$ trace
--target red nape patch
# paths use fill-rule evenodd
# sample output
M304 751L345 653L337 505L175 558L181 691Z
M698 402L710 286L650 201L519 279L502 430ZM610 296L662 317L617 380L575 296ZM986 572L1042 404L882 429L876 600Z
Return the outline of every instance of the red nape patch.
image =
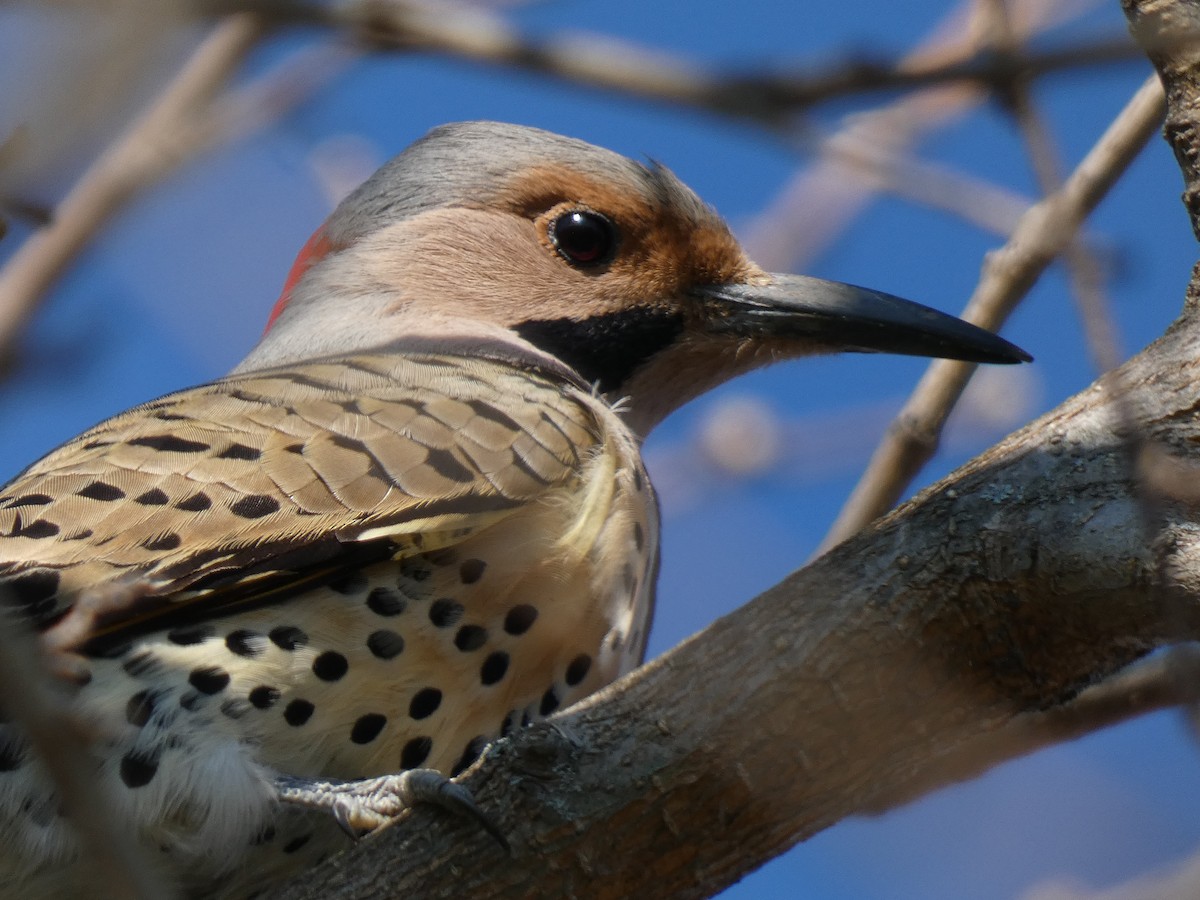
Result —
M269 316L264 332L268 331L285 308L297 283L309 268L332 250L333 246L322 227L315 231L298 254L290 270L280 295Z

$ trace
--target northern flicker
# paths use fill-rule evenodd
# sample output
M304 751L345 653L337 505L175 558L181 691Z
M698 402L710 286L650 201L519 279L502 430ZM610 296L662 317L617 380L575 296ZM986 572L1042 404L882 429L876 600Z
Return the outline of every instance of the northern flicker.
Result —
M1011 364L1029 357L1006 341L947 315L874 291L799 276L768 274L749 260L720 218L666 169L532 128L476 121L439 127L388 164L341 204L300 253L263 339L229 376L133 408L70 441L21 473L0 496L0 571L11 605L64 661L64 681L94 734L95 778L115 799L114 822L126 823L186 896L242 897L345 843L314 781L364 779L429 769L453 777L491 742L586 695L640 663L653 609L659 526L655 498L639 454L641 439L669 412L722 381L778 359L820 352L879 351ZM0 897L79 896L76 843L53 786L16 725L0 726Z

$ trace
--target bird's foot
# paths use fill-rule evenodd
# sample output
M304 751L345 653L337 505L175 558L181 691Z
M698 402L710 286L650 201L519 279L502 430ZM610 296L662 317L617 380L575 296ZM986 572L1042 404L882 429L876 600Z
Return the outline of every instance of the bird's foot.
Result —
M510 849L507 840L492 820L479 808L470 792L434 769L412 769L400 773L359 780L313 779L279 776L273 780L280 802L305 808L330 812L343 830L355 840L385 825L405 810L420 802L435 805L459 817L474 821L492 836L506 852Z

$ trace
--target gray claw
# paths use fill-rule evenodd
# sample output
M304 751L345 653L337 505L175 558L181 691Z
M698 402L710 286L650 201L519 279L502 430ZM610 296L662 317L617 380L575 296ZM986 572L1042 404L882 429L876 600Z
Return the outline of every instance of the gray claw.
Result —
M507 853L511 853L510 844L495 823L479 808L469 790L451 781L441 773L432 769L414 769L398 774L354 781L302 779L281 775L274 780L280 802L329 812L342 830L355 841L389 822L404 809L419 803L435 805L461 818L469 819L479 824Z
M421 802L435 805L461 818L473 820L492 836L506 853L511 853L511 846L499 828L477 805L470 791L433 769L415 769L404 773L406 794L405 799L411 803Z

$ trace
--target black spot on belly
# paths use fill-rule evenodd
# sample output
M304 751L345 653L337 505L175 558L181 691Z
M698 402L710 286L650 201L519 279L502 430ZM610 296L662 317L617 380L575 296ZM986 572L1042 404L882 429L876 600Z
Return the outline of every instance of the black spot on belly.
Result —
M350 596L366 592L369 582L367 577L363 572L351 571L339 575L328 582L328 588L340 594Z
M154 709L157 692L146 690L135 693L126 703L126 719L128 723L140 728L147 723Z
M271 630L268 635L269 639L281 649L291 651L308 643L308 635L302 630L293 626L281 626Z
M161 662L151 651L142 651L127 659L122 665L123 670L132 677L143 677L157 672L163 667Z
M589 671L592 662L591 657L585 654L579 654L569 663L566 671L565 680L569 686L575 686L582 682L586 677Z
M231 719L236 720L241 718L250 711L250 706L244 701L238 698L230 698L221 703L220 712L227 717Z
M442 698L442 692L435 688L423 688L414 695L410 703L409 716L415 720L425 719L430 716L439 708Z
M401 752L400 769L411 769L420 767L427 759L432 749L432 739L423 735L407 742Z
M462 755L451 771L451 777L456 776L469 767L480 755L488 743L486 736L480 735L471 739L466 746Z
M459 571L460 579L463 584L472 584L480 580L487 566L485 561L478 559L469 559L462 562L459 567Z
M315 710L315 705L306 700L301 699L297 699L290 702L284 710L284 717L288 724L297 727L304 725L311 717Z
M527 604L521 604L511 608L506 615L504 623L504 630L510 635L520 635L525 633L532 625L539 615L536 608Z
M444 598L435 601L431 604L428 615L431 622L437 627L445 627L455 624L462 618L464 611L463 605L452 599Z
M198 644L215 634L215 629L211 626L203 625L174 629L168 632L167 637L169 641L177 645L184 646Z
M375 713L368 713L358 718L352 728L350 737L351 741L357 744L366 744L371 742L379 735L386 724L387 720L386 716Z
M194 688L202 693L210 695L218 693L224 689L230 682L230 675L224 670L218 667L198 667L189 674L188 681Z
M499 651L491 654L486 658L480 669L480 679L482 684L491 685L500 681L507 672L509 665L509 657L507 653Z
M369 609L376 614L385 617L389 617L402 614L407 606L407 601L396 590L384 587L376 587L371 590L367 598L367 604Z
M264 649L260 635L246 629L240 629L229 633L226 637L226 647L233 654L247 658L260 656Z
M317 656L312 665L312 670L317 677L324 681L337 681L345 675L349 668L347 658L339 653L332 651L327 651Z
M461 651L466 652L477 650L486 644L488 635L487 630L481 626L468 624L460 627L454 639L455 646Z
M390 660L402 653L405 645L402 636L392 631L384 629L373 632L367 639L367 646L371 653L379 659Z
M251 690L248 695L248 699L252 705L259 709L267 709L274 705L280 698L281 693L278 689L269 686L261 685Z
M150 782L156 774L159 763L157 757L141 755L134 752L130 752L121 758L119 774L122 781L128 788L136 788L144 786Z

